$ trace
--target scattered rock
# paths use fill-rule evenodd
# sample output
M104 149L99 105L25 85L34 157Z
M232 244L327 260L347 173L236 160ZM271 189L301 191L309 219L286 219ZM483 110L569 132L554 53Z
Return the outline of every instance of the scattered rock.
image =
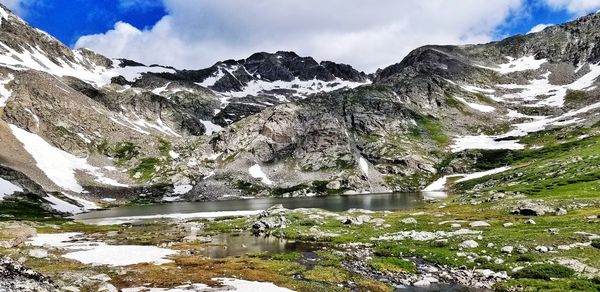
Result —
M41 259L49 257L48 256L48 251L43 249L33 249L28 252L28 254L29 256L35 258Z
M536 223L533 219L529 219L525 221L525 224L528 224L535 225Z
M417 220L414 218L411 217L407 218L400 220L401 223L406 224L417 224Z
M0 254L0 291L38 292L39 291L56 291L57 289L50 279L39 273L25 267L19 263L5 256Z
M474 221L469 224L470 227L489 227L492 226L488 223L484 221Z
M468 249L477 248L479 245L476 241L472 240L467 240L459 244L459 248L466 249Z
M528 248L525 247L521 245L520 245L516 247L516 252L520 254L524 254L528 252L529 251Z
M559 208L557 209L556 209L554 214L557 216L567 215L565 214L567 214L567 210L563 208Z
M102 282L106 282L111 281L111 279L108 275L104 274L100 274L90 277L91 280L94 280Z
M501 248L501 252L505 253L506 254L511 254L513 252L514 248L513 246L505 246Z
M519 207L515 208L510 213L515 214L527 216L541 216L548 212L554 211L550 208L544 205L538 203L534 203L529 201L523 201L525 202L521 202L521 204Z
M267 233L269 229L283 228L287 226L291 223L285 216L285 215L289 210L285 208L280 203L266 210L258 215L258 220L252 224L252 232L255 234Z
M433 246L438 247L442 247L447 246L449 242L448 239L438 239L433 242Z
M511 227L515 224L508 222L506 223L504 223L503 226L504 227L506 228Z
M431 285L432 284L428 281L424 279L413 283L413 286L422 287L426 287Z
M545 246L537 246L536 245L535 250L541 253L547 253L549 250L549 248Z
M101 284L97 291L100 292L117 292L119 291L116 287L111 284L107 283L102 283L104 284Z

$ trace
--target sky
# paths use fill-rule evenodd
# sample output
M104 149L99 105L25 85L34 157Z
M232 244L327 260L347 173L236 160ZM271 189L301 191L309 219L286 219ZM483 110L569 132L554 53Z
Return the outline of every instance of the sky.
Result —
M220 60L245 58L258 51L274 52L279 50L294 51L303 56L311 56L318 60L328 60L349 64L360 70L371 72L398 62L413 49L426 44L459 44L488 42L516 34L523 34L540 30L549 25L562 23L599 10L600 0L329 0L90 0L0 0L4 4L32 25L49 33L72 48L86 47L112 58L126 58L149 64L169 65L182 69L196 69L208 67Z

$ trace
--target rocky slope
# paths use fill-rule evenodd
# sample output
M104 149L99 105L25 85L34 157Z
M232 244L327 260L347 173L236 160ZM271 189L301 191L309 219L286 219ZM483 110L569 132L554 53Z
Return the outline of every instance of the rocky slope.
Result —
M600 15L595 14L533 34L518 36L487 44L460 46L427 46L414 50L400 62L368 76L346 65L299 56L292 52L258 53L241 60L226 60L202 70L184 70L156 65L149 66L130 60L111 60L88 50L71 50L52 37L28 25L2 7L0 29L0 137L4 146L0 151L0 163L7 171L0 174L7 186L3 196L29 193L43 197L49 193L63 204L73 205L59 210L69 212L95 207L93 203L75 200L82 196L91 201L170 200L203 200L239 195L271 195L292 196L397 191L436 190L430 183L443 175L475 171L482 151L503 149L512 150L525 148L522 138L545 129L591 125L598 121L599 34ZM5 172L24 174L43 191L31 191Z

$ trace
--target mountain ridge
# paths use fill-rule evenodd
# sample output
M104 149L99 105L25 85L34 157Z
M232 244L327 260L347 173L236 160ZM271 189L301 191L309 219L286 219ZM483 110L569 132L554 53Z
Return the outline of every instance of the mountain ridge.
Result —
M302 57L293 52L255 53L245 59L220 61L205 69L183 70L155 64L147 66L136 61L124 59L111 60L86 49L71 50L8 12L0 24L0 41L3 48L0 59L6 92L1 112L3 134L12 152L0 153L2 164L27 175L52 194L84 195L95 202L117 189L123 194L118 200L210 200L234 196L266 196L275 194L293 196L422 190L439 175L471 172L478 152L496 149L520 149L519 138L552 127L567 127L596 123L597 67L599 34L593 29L600 26L600 15L594 14L540 32L480 45L446 46L425 46L415 49L400 61L372 74L357 71L348 65ZM42 151L63 153L67 183L53 178ZM48 144L43 151L26 144L36 137ZM572 100L573 91L580 97ZM43 40L49 43L37 46Z

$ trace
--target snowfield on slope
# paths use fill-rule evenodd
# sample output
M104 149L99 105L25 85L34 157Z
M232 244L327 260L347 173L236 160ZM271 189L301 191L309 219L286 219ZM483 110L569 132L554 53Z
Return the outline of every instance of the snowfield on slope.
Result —
M251 177L261 179L262 183L266 184L267 185L272 185L273 183L267 176L263 171L260 165L258 164L256 164L254 165L248 169L248 171L251 176Z
M95 177L97 182L102 184L120 187L127 187L127 185L121 184L114 180L106 177L99 171L100 169L87 163L87 159L77 157L69 153L59 149L51 145L39 136L22 129L14 125L10 124L9 126L14 136L24 145L24 149L32 156L35 161L38 168L53 182L58 186L64 189L78 193L84 192L83 188L78 182L75 176L75 170L83 171Z

